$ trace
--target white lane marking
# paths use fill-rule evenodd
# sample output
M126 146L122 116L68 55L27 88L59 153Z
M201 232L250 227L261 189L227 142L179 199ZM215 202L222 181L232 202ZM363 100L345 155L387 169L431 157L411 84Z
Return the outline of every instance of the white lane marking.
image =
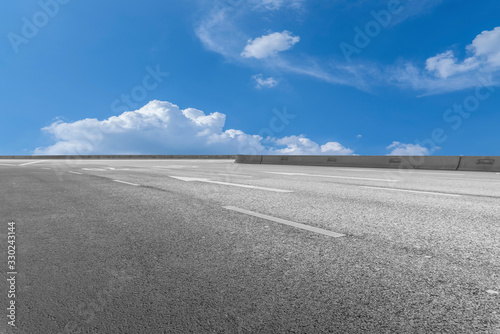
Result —
M91 171L106 171L105 169L97 168L82 168L82 170Z
M398 182L401 180L387 179L366 178L352 177L343 176L323 175L314 174L298 173L294 173L274 172L264 172L266 173L277 174L281 175L294 176L304 176L323 177L332 178L347 179L362 180L377 181Z
M175 169L192 168L198 168L199 166L180 165L170 165L168 166L153 166L153 168L160 168Z
M460 176L465 174L447 173L445 172L441 173L423 172L418 171L414 170L408 171L410 170L406 170L402 172L399 173L402 175L408 174L411 175L417 175L421 174L432 175L451 176ZM452 171L446 171L449 172L454 172Z
M107 169L112 170L121 171L119 170L124 170L128 171L130 169L126 168L119 168L107 167Z
M337 233L323 229L303 224L294 222L287 220L275 217L270 216L263 214L247 210L231 206L224 206L224 208L230 210L238 212L249 215L283 224L317 233L333 237L342 237L346 235Z
M121 183L134 186L141 186L138 184L132 183L124 181L118 180L112 180L115 182Z
M20 164L17 166L24 166L33 164L40 163L45 161L47 160L40 160L31 162Z
M217 173L217 175L226 176L230 176L245 177L251 178L253 176L247 175L238 174L222 173Z
M381 170L366 169L364 168L352 168L354 169L340 168L332 167L332 169L337 170L347 171L351 171L368 172L376 172Z
M77 174L78 175L82 175L82 173L72 171L68 171L68 173Z
M281 189L271 188L256 186L241 184L232 183L217 181L210 180L205 178L195 178L187 177L169 176L171 177L180 180L190 182L201 182L217 184L224 185L239 187L246 188L256 189L269 191L285 193L290 193L294 191L289 190L285 190Z
M378 170L360 168L356 169L350 169L334 168L334 170L350 171L357 172L375 172L390 173L394 173L396 170L398 173L405 174L419 174L440 175L448 175L452 176L461 175L466 175L464 174L455 174L454 171L450 170L445 170L441 173L425 172L423 172L418 169L404 169L392 168L388 169L386 168L382 168ZM447 172L454 172L449 174Z
M446 196L456 197L460 197L463 195L453 194L444 193L436 192L423 191L411 190L403 189L391 188L375 187L367 186L359 186L365 188L382 190L395 191L407 192L416 193L428 194Z
M11 164L0 164L0 165L5 166L17 166L19 165Z

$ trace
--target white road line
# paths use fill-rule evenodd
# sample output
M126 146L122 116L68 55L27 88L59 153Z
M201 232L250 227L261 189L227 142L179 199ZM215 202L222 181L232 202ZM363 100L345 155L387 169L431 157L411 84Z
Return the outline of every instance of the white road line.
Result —
M460 197L463 195L453 194L443 193L437 192L419 191L415 190L411 190L392 188L376 187L366 186L359 186L365 188L381 190L396 191L406 192L417 193L428 194L446 196L456 197Z
M210 180L205 178L195 178L187 177L169 176L171 177L180 180L190 182L202 182L216 184L232 186L246 188L262 190L268 191L286 193L290 193L294 191L280 189L263 187L250 185L232 183L217 181Z
M153 168L158 168L175 169L194 168L198 168L200 166L196 166L180 165L172 165L168 166L153 166Z
M403 175L407 174L412 175L420 175L418 174L432 175L451 176L460 176L465 174L447 173L445 172L441 173L423 172L418 171L414 170L408 171L410 170L404 170L404 172L400 172L402 176ZM449 172L454 172L452 171L446 171Z
M78 175L82 175L82 173L72 171L68 171L68 173L77 174Z
M345 171L364 172L389 172L393 170L394 169L372 169L362 168L364 167L350 169L346 168L342 168L332 167L332 170L338 171L337 170Z
M280 218L274 217L259 213L231 206L224 206L224 208L230 210L238 212L249 215L283 224L298 228L309 231L325 235L333 237L342 237L346 235L337 233L323 229L303 224L294 222Z
M17 166L19 165L11 164L0 164L0 165L5 166Z
M334 170L350 171L357 172L372 172L391 173L398 172L396 173L407 174L419 174L440 175L448 175L452 176L461 175L466 175L464 174L458 174L454 173L454 171L450 170L444 170L442 173L424 172L418 169L405 169L389 168L391 169L384 168L376 170L372 169L356 168L358 169L350 169L334 168ZM449 174L445 172L453 172Z
M321 177L334 178L345 179L364 180L375 181L394 182L398 182L401 180L387 179L366 178L354 177L341 176L325 175L310 174L302 173L294 173L274 172L264 172L266 173L277 174L281 175L294 176L306 176Z
M224 176L230 176L245 177L251 178L253 176L247 175L238 174L222 173L217 173L217 175Z
M132 183L124 181L118 180L112 180L115 182L121 183L134 186L141 186L138 184Z
M99 168L82 168L82 170L91 171L106 171L105 169Z
M24 166L33 164L40 163L45 161L47 160L37 160L39 161L35 161L22 164L18 165L19 166Z

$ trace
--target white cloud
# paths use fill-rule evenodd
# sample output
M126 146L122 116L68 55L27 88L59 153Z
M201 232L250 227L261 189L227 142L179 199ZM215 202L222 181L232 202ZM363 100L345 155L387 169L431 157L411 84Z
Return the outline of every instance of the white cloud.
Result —
M395 141L392 144L387 147L388 150L392 150L388 155L404 156L409 155L411 156L430 155L430 153L428 149L417 144L408 144ZM437 146L435 149L439 149Z
M440 78L446 78L461 73L481 68L493 70L500 68L500 27L497 27L492 30L483 32L475 37L471 44L466 47L470 56L459 62L455 56L453 51L449 50L426 60L426 69L431 72L435 72Z
M236 1L226 6L218 6L211 3L201 2L207 9L199 12L207 13L199 22L196 28L196 34L207 49L220 54L229 60L253 66L262 66L267 70L279 71L304 75L330 83L354 87L363 91L372 91L377 87L384 87L390 85L417 91L422 95L439 94L483 85L478 76L484 79L493 73L490 85L497 85L500 63L498 36L500 27L480 33L467 48L468 56L461 61L451 50L440 53L427 59L424 65L402 61L392 65L384 65L374 62L345 63L341 61L327 60L302 54L298 57L292 53L273 58L278 52L287 50L300 40L299 36L294 36L286 30L280 33L276 32L265 36L249 39L250 30L244 27L243 22L259 22L256 15L271 20L284 13L277 11L284 9L295 9L292 14L301 19L310 11L296 10L305 7L307 3L302 0L249 0L247 1ZM396 17L391 24L397 24L410 18L427 13L446 0L424 0L420 1L402 0L403 12ZM247 61L254 58L266 60L256 64ZM342 6L347 5L342 2L337 3Z
M255 9L277 10L288 7L293 9L297 9L301 8L303 0L251 0L250 3L253 4Z
M443 53L437 55L433 57L427 59L426 64L426 69L431 72L436 72L439 77L445 79L453 75L471 70L478 67L479 65L478 61L473 57L467 58L461 63L458 62L455 56L453 51L450 50Z
M290 49L294 45L299 42L300 38L299 36L293 36L290 32L285 30L281 33L277 32L266 35L253 39L249 39L244 49L240 55L246 58L252 58L263 59L275 55L279 52L284 51Z
M492 30L488 31L484 31L475 38L471 44L466 48L473 53L475 57L481 60L489 65L493 67L500 67L500 27L497 27Z
M278 83L278 81L272 77L265 78L264 79L262 74L258 74L251 77L256 81L256 88L260 89L263 88L270 88L275 87Z
M118 116L114 116L102 121L88 118L70 123L57 121L42 130L52 135L56 141L52 146L37 148L34 153L43 155L48 154L61 155L112 154L269 154L353 154L353 151L337 143L330 142L321 146L313 141L303 136L293 136L281 138L263 138L258 135L247 134L240 130L230 129L224 131L225 119L225 114L215 112L207 115L203 111L192 108L182 109L172 103L154 100L138 110L125 112Z
M329 142L321 146L315 142L302 135L300 136L290 136L271 140L279 146L287 146L283 148L272 148L268 151L273 154L286 154L309 155L353 155L354 151L343 146L337 142Z

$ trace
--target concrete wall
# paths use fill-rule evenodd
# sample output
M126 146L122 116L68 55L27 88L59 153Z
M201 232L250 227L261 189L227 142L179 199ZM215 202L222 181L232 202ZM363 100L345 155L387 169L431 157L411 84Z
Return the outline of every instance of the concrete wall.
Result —
M0 156L0 159L235 159L235 155L41 155L37 156L33 155L34 156Z
M269 155L236 155L236 163L272 164L289 165L331 166L336 167L354 167L377 168L418 169L441 170L459 170L497 171L500 167L500 157L470 157L448 156L317 156Z

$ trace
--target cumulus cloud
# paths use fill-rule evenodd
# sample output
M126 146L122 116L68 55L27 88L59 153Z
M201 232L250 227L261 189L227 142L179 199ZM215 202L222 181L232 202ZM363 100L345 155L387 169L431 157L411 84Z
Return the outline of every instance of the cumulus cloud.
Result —
M294 45L299 42L300 38L299 36L294 36L288 31L284 30L282 33L276 32L253 39L249 39L244 49L241 54L242 57L248 58L252 58L263 59L275 55L279 52L284 51L290 49Z
M435 72L438 76L445 79L455 74L468 71L478 67L479 63L474 57L467 58L462 62L460 64L455 56L453 51L447 51L427 59L426 64L426 69L431 72Z
M260 89L263 88L270 88L275 87L278 83L278 81L272 77L264 78L262 74L258 74L251 77L256 81L256 88Z
M445 78L457 74L480 68L497 69L500 67L500 27L497 27L489 31L484 31L478 35L466 49L470 56L461 61L457 59L453 51L449 50L426 60L426 70L433 72L441 78Z
M303 136L293 136L281 138L264 138L258 135L247 134L240 130L232 129L224 130L225 120L225 115L217 112L206 114L202 111L194 108L180 109L177 105L167 102L154 100L138 110L125 112L118 116L114 116L104 120L93 119L89 118L72 122L57 121L42 130L52 135L56 141L52 146L36 148L33 153L41 155L51 154L56 155L117 154L280 154L353 154L353 151L335 142L331 142L320 145Z
M406 155L413 156L430 155L430 153L428 149L417 144L410 144L394 141L394 142L386 148L389 150L393 150L387 155L406 156ZM439 149L437 146L435 149Z
M320 145L302 135L300 136L290 136L271 140L279 146L287 146L283 148L270 148L269 152L273 154L286 154L309 155L353 155L354 151L343 146L337 142L329 142L323 145Z

